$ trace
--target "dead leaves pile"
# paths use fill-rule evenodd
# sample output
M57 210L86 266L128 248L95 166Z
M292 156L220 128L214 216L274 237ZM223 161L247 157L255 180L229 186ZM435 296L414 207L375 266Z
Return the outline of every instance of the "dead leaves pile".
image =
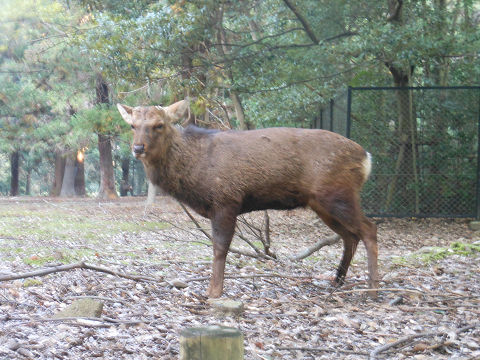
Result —
M0 207L17 208L27 218L54 211L57 217L63 211L70 216L95 217L101 226L102 220L124 222L160 221L177 225L146 231L105 232L100 241L87 239L77 232L67 241L32 235L8 237L7 229L0 227L0 242L7 244L9 249L0 251L0 274L22 273L59 264L58 258L42 264L26 264L20 250L13 251L13 247L38 249L39 256L28 252L28 256L47 257L59 251L67 258L71 248L79 258L71 259L135 276L135 280L89 269L76 269L40 277L0 282L0 358L76 359L80 358L177 359L179 355L179 333L183 328L218 324L239 328L245 336L245 359L471 359L480 357L480 254L461 255L455 254L427 261L421 255L427 247L449 246L452 242L478 243L478 236L469 230L465 220L387 220L379 222L380 271L383 277L379 299L373 301L365 297L366 261L365 250L360 245L343 289L333 289L329 282L341 257L341 247L337 245L325 248L300 263L289 263L288 256L312 244L321 236L332 235L325 227L317 222L313 213L303 210L270 213L272 247L280 260L259 260L231 254L227 266L226 297L244 302L244 313L224 316L214 312L204 296L210 273L211 248L198 243L205 241L178 206L166 200L146 210L142 199L127 199L112 203L99 204L92 200L49 203L42 200L15 203L5 199L0 202ZM104 303L102 318L51 319L53 315L77 298L92 297ZM264 216L260 213L250 215L253 219ZM79 247L90 251L79 252Z

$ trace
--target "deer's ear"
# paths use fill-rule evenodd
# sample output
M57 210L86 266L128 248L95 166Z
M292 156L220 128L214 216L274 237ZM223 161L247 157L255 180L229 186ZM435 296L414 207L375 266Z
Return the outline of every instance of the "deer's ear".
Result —
M190 100L186 99L177 102L165 108L164 109L171 120L171 121L175 123L185 119L190 115L189 106L189 101Z
M132 116L133 108L129 106L121 104L117 104L117 108L119 111L122 117L128 124L132 125L133 121L133 120Z

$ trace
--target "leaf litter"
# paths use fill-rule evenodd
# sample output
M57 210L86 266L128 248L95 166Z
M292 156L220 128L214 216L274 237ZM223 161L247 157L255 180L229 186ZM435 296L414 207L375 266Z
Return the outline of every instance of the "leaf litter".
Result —
M80 358L177 359L179 355L179 332L185 328L216 324L238 328L244 335L245 359L472 359L480 357L480 269L479 234L470 231L466 219L377 219L379 246L379 270L383 277L378 299L372 300L366 296L366 252L360 243L343 288L336 289L330 284L343 251L341 244L325 247L301 262L290 262L288 257L331 234L311 210L270 211L271 246L278 260L257 259L230 253L226 268L225 297L245 304L243 313L222 315L212 309L205 296L209 278L212 252L208 239L196 229L188 217L172 199L162 198L154 205L146 207L143 198L129 198L108 202L99 202L93 199L1 198L0 203L0 275L15 274L80 262L134 276L130 279L103 272L80 268L39 277L0 282L0 358L76 359ZM98 299L104 304L101 318L52 319L54 315L75 300L87 297ZM248 214L247 220L260 226L263 220L263 212ZM456 251L458 244L474 244L465 252ZM233 246L240 248L248 247L242 240L235 240ZM203 228L209 229L209 222L197 217ZM435 256L437 248L442 248L442 256Z

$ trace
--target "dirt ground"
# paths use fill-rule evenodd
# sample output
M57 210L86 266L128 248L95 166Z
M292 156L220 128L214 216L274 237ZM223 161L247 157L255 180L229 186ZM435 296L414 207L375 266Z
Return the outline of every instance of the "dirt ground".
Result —
M269 211L272 247L278 260L264 260L236 254L229 255L226 271L225 297L243 302L244 312L236 315L219 314L213 311L205 296L209 278L212 252L208 242L174 200L159 197L155 205L145 207L145 198L127 198L116 201L100 202L93 199L0 198L0 277L81 262L116 272L138 276L133 279L87 269L78 269L0 282L0 359L177 359L179 355L179 334L182 329L216 324L238 328L244 335L245 359L480 359L480 235L468 229L468 219L373 219L378 223L379 261L382 289L377 300L366 298L366 251L361 243L342 288L335 289L329 280L334 274L342 252L341 244L326 247L302 261L292 262L288 258L332 233L311 212L305 209L283 212ZM51 317L74 301L88 296L104 303L101 319L73 318L58 320ZM264 224L264 213L248 214L247 220L257 228ZM247 243L236 238L233 247L248 250ZM244 227L244 234L254 245L259 242ZM208 229L209 223L198 217L201 225Z

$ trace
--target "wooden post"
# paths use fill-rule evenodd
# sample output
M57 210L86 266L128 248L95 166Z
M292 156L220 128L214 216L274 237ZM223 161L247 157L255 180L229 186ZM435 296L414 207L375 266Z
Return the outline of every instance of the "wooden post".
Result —
M243 334L238 329L221 326L207 326L209 327L192 328L188 328L180 332L180 359L183 360L244 360Z

